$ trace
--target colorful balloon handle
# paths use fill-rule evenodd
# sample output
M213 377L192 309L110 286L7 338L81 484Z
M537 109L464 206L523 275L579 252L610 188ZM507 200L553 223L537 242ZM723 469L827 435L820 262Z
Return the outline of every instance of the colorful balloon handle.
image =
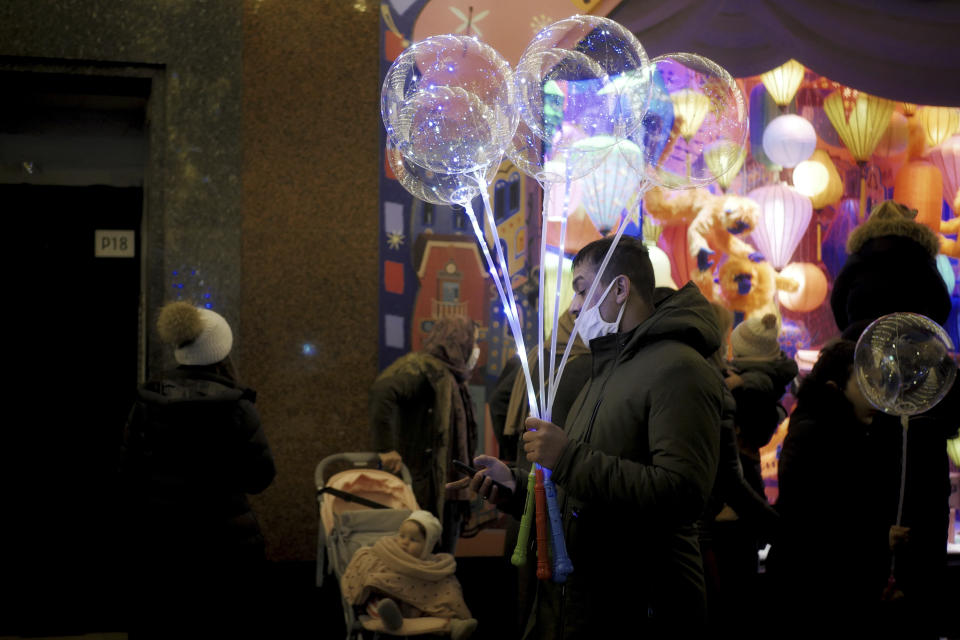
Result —
M573 572L573 566L566 549L561 515L557 499L556 488L551 478L551 472L544 468L544 485L547 506L549 513L550 527L552 539L553 557L553 581L559 583L565 582L569 574Z
M551 568L549 558L548 525L547 519L546 492L544 485L544 469L537 464L535 489L537 544L537 577L541 580L547 580L551 578Z
M528 547L528 543L535 507L535 472L532 467L527 479L527 493L524 510L519 529L517 542L511 558L511 564L518 567L526 565Z

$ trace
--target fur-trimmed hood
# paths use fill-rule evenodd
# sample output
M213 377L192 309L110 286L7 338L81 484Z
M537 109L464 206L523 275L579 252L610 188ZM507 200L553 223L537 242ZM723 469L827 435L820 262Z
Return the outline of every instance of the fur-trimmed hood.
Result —
M855 228L850 234L847 240L846 247L848 254L855 254L871 239L886 236L904 236L914 241L923 247L933 259L939 251L939 241L937 236L931 229L913 220L918 212L892 200L887 200L876 206L867 221Z

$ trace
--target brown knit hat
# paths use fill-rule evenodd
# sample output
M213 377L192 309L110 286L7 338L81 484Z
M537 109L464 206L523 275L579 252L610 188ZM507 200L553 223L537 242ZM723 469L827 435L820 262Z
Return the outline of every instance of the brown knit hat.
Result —
M778 318L771 313L760 318L756 317L749 318L740 323L732 332L730 340L734 359L774 359L780 355Z

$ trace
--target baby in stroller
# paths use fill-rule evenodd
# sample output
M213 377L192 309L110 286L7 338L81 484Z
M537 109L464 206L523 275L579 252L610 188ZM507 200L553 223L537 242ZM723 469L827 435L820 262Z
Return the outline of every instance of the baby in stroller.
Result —
M443 531L439 520L427 511L417 510L404 520L395 536L382 536L371 546L357 549L341 578L341 592L349 604L365 608L368 615L379 620L386 632L404 634L405 619L414 619L423 616L448 619L447 630L453 640L464 640L472 635L477 625L463 599L461 587L455 575L456 563L452 555L446 553L432 554L433 550Z

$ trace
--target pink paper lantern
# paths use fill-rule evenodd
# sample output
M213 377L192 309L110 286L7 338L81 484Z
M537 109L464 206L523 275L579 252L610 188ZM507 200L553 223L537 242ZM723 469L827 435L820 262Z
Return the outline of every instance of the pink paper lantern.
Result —
M781 269L788 263L807 228L812 217L812 204L810 199L786 184L781 184L761 187L750 192L748 196L760 205L761 213L757 226L751 235L754 244L770 263L777 269Z
M942 187L943 199L952 207L960 186L960 134L948 139L929 152L929 159L940 171L943 181Z

